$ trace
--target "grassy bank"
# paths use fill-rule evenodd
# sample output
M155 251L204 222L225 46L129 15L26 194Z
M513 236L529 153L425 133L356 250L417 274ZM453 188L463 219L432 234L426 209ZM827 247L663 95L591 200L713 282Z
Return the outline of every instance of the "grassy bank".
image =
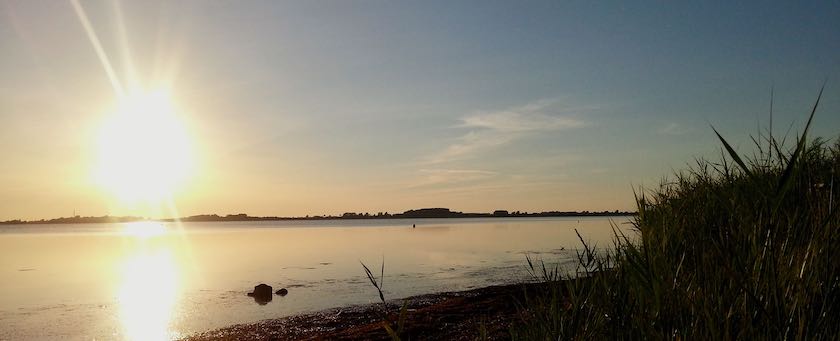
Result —
M838 212L838 177L840 173L840 143L808 138L807 133L818 104L818 99L804 132L798 138L781 139L770 136L754 138L756 153L743 160L719 134L725 156L718 163L700 159L693 168L679 173L656 189L637 193L639 215L634 222L639 234L635 243L630 243L626 236L617 235L617 248L608 254L583 251L580 258L581 270L594 277L583 286L574 281L555 282L550 289L522 303L523 322L510 330L514 339L588 339L592 338L649 339L840 339L840 216ZM537 273L550 281L556 276L535 266Z

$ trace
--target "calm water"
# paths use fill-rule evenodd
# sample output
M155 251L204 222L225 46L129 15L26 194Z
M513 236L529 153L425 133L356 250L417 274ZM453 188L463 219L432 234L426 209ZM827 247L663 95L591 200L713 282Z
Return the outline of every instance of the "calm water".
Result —
M585 239L606 247L611 244L612 229L607 218L507 218L503 219L445 219L379 220L160 224L156 223L12 226L0 228L0 339L129 339L144 340L169 339L234 324L347 305L375 302L379 297L366 278L359 261L377 269L385 257L385 298L397 298L432 292L460 290L519 281L527 278L525 254L569 266L580 243L573 230L578 229ZM289 294L261 306L245 294L259 283L288 288ZM630 229L626 217L611 218L619 227Z

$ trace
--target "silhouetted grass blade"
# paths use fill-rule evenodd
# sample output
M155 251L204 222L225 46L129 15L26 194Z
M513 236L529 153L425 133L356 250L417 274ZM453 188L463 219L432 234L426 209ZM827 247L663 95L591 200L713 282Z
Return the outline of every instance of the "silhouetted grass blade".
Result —
M740 166L742 171L749 176L752 176L752 172L750 170L737 153L723 137L719 133L712 125L713 130L719 139L722 143L729 154L738 165Z
M807 140L807 134L818 106L826 84L823 84L816 99L803 132L797 142L795 151L790 158L777 187L777 195L782 195L788 188L790 184L791 176L795 168L796 163L804 147Z

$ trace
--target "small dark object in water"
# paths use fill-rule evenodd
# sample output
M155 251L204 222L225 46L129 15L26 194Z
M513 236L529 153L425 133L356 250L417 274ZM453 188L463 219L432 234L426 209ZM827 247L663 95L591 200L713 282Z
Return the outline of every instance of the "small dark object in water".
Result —
M288 290L286 288L282 288L277 291L276 290L276 294L280 296L284 296L288 294Z
M258 304L263 305L271 301L272 299L272 287L268 285L264 284L260 284L254 287L254 291L247 295L253 297Z
M412 227L415 228L416 228L416 224L413 224Z

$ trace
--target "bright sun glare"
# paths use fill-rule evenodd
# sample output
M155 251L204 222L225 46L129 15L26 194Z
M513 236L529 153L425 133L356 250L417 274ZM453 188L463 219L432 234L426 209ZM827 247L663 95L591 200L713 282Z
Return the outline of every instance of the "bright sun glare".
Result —
M133 222L123 224L123 234L127 236L137 237L142 239L159 236L165 234L167 231L166 227L163 224L155 222Z
M119 103L118 110L109 117L103 125L99 135L98 143L99 155L96 178L98 184L122 200L133 202L139 201L158 202L169 196L186 178L191 170L192 160L190 141L182 124L178 119L176 111L169 94L163 91L153 91L128 96Z

